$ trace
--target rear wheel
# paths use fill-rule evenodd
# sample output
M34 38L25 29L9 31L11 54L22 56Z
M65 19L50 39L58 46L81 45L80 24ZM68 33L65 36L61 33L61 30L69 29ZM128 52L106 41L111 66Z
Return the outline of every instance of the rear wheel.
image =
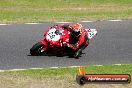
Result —
M33 56L37 56L42 54L44 46L41 42L39 42L34 45L33 46L30 50L30 54Z

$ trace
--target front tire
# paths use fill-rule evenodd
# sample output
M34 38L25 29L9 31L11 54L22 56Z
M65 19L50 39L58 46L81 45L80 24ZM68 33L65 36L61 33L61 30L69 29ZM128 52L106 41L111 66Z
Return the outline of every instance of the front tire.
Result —
M76 59L79 59L80 54L81 56L82 50L80 48L78 51L74 53L73 57Z
M30 50L30 54L33 56L38 56L42 54L42 52L41 52L44 47L44 45L40 42L39 42L34 45L33 46Z

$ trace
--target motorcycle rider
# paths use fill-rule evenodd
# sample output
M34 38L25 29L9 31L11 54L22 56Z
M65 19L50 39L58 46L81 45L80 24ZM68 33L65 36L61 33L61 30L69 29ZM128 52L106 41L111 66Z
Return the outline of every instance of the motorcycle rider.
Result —
M82 28L82 25L78 23L77 24L71 25L62 25L62 24L59 26L55 26L53 27L58 27L64 29L64 30L68 30L70 32L69 37L70 35L69 40L69 42L62 44L68 47L67 51L68 49L68 52L72 50L73 52L77 52L76 53L75 57L79 57L77 56L80 55L82 53L82 49L83 50L87 47L89 42L88 41L88 37L87 36L84 28ZM85 44L82 45L83 41L82 43L82 38L84 37L84 39L85 43L84 41ZM82 34L84 35L83 37ZM83 46L80 46L81 45Z

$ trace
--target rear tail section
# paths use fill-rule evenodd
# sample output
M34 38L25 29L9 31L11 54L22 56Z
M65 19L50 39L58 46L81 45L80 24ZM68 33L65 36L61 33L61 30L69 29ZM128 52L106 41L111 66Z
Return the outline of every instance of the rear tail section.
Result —
M88 37L88 39L92 39L93 37L93 36L97 35L97 30L95 29L85 29Z

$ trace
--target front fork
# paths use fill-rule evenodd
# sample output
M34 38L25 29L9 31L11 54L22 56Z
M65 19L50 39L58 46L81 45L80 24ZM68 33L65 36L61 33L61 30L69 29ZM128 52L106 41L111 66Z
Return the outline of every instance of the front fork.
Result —
M82 52L89 44L89 40L86 34L85 34L84 38L84 42L79 48Z

